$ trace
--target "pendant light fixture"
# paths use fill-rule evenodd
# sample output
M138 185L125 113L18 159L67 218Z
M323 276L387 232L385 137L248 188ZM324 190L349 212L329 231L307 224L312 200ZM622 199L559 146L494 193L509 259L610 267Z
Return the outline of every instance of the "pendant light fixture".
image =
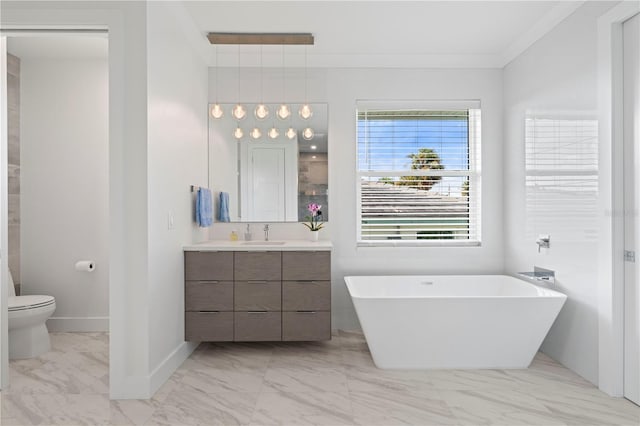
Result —
M241 66L240 45L261 45L260 60L260 102L254 110L256 120L265 120L270 114L269 108L263 103L263 87L264 83L263 66L263 54L262 45L282 45L282 103L276 108L275 115L281 120L289 120L289 126L287 130L281 129L286 137L291 140L296 139L297 131L291 124L291 107L285 102L285 45L314 45L314 35L310 33L232 33L210 32L206 35L211 44L237 45L238 51L237 74L238 82L238 88L237 93L238 101L231 111L231 115L237 122L236 128L233 132L233 136L239 140L245 136L239 122L247 117L247 111L240 101L241 97L241 76L240 72ZM312 116L313 112L307 98L308 92L308 74L307 51L305 47L305 103L299 108L298 113L302 119L307 120ZM210 106L210 115L215 118L220 118L225 114L217 101L218 71L218 53L216 49L216 103ZM274 124L266 133L272 140L280 137L280 131ZM314 130L310 127L306 127L303 132L303 137L308 140L314 138ZM256 126L249 134L254 139L262 138L262 130Z
M269 138L274 139L278 138L279 134L280 134L278 129L274 125L268 132L268 134Z
M285 48L282 44L282 96L283 102L278 108L276 114L281 120L285 120L291 115L291 111L288 105L284 102L285 96Z
M305 50L304 85L305 100L303 105L300 108L298 112L299 116L304 120L308 120L313 114L312 109L308 102L308 77L307 54L307 48L305 45Z
M306 140L310 140L313 139L314 135L314 130L309 127L308 127L304 129L302 133L302 137Z
M255 139L259 139L262 135L262 134L261 130L257 127L254 127L250 133L251 138Z
M238 98L238 103L233 107L232 111L232 115L237 121L243 120L246 116L246 110L244 106L240 102L240 87L241 83L240 78L241 80L240 69L240 45L238 45L237 52L238 52L237 71L237 76L238 88L237 92Z
M218 48L216 45L215 52L215 103L211 106L210 111L211 116L216 119L222 118L224 114L224 111L218 101L218 79L219 75L218 60Z
M254 112L255 117L259 120L263 120L268 117L270 112L268 108L263 101L263 83L264 85L263 78L263 47L261 44L260 49L260 103L256 107Z

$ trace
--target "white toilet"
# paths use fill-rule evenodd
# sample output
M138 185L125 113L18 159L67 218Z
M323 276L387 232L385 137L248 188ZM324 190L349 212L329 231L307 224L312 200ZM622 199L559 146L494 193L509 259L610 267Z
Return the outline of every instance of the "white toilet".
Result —
M44 295L36 295L16 296L14 283L10 271L9 274L8 322L9 336L9 359L23 359L36 357L50 350L50 339L45 322L52 315L56 308L55 297Z

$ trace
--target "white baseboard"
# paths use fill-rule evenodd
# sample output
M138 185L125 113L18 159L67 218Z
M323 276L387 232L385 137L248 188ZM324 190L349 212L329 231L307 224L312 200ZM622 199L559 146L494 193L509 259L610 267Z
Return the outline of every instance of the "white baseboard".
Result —
M151 396L149 392L149 381L148 376L142 377L141 376L127 377L121 380L110 376L110 399L114 400L125 399L149 399Z
M150 376L150 395L153 396L157 391L170 377L191 354L197 347L200 343L188 342L183 342L157 366Z
M51 317L46 324L49 332L109 332L109 317Z
M183 342L159 364L149 376L143 377L138 376L134 377L127 377L120 379L110 376L110 399L150 399L157 391L170 377L176 370L190 355L195 350L199 343L187 342Z

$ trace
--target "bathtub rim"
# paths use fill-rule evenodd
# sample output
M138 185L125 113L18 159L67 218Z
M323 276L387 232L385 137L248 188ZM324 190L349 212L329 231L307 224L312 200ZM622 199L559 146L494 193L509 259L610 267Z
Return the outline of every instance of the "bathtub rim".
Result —
M549 288L513 275L503 274L451 274L423 275L409 274L405 275L399 274L387 275L369 275L352 275L344 276L344 281L351 298L359 300L441 300L445 299L466 300L491 299L524 299L528 300L535 299L564 299L566 302L567 295L557 290ZM415 278L419 277L423 279L427 278L444 277L507 277L512 278L528 286L534 287L538 292L538 294L532 295L478 295L473 296L469 295L437 295L387 296L380 297L372 296L354 295L351 290L349 283L349 278L367 278L365 277L388 278L408 277Z

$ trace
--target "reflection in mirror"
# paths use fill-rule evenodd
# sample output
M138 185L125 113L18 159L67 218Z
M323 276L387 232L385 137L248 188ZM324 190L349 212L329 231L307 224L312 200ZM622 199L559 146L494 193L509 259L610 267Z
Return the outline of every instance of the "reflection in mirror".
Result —
M305 121L297 112L302 105L289 104L292 114L285 120L279 119L276 112L280 104L267 104L270 113L267 119L258 120L254 112L257 105L244 104L247 113L245 118L238 121L230 114L235 104L222 104L225 114L219 120L209 115L209 186L215 198L216 221L219 216L219 193L224 192L229 194L228 210L231 222L302 222L308 214L307 207L309 203L321 204L323 221L328 221L328 113L326 104L311 104L313 115Z
M527 111L525 118L525 145L527 234L531 239L541 234L551 234L555 240L580 242L597 240L598 228L597 212L598 190L598 122L595 118L596 113L591 111Z

